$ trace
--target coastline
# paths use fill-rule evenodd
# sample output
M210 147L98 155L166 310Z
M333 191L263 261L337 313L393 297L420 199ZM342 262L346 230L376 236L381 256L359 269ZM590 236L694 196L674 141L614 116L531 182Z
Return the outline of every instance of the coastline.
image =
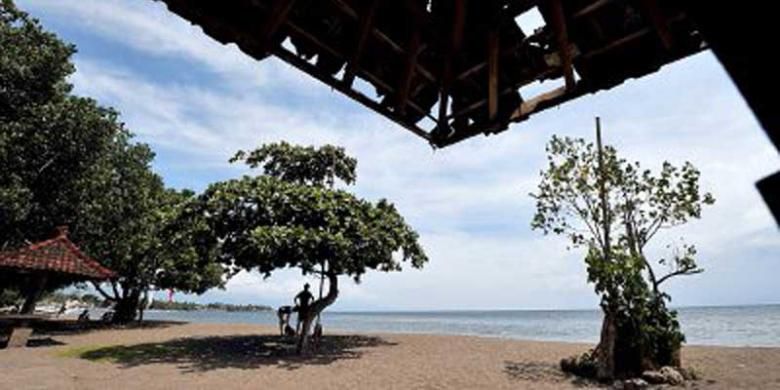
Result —
M328 331L321 353L303 360L286 353L273 326L253 324L206 324L152 322L141 328L93 330L86 332L51 334L46 345L18 350L0 350L0 388L76 388L80 389L133 388L289 388L513 388L558 389L598 387L598 384L579 381L560 372L557 365L561 358L584 352L594 345L585 343L514 340L491 337L430 334L368 333ZM683 366L694 368L702 379L693 384L696 388L719 389L748 388L780 388L780 348L742 347L686 346L683 350Z

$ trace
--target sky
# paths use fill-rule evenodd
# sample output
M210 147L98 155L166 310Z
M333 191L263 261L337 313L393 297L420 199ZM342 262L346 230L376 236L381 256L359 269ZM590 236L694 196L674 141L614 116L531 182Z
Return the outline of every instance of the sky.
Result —
M598 300L587 280L582 250L567 251L565 238L543 235L529 227L535 204L528 194L534 191L545 163L544 146L553 134L593 139L595 115L601 117L605 142L616 146L625 159L640 161L644 167L657 169L665 159L679 165L688 160L702 171L701 186L715 195L717 203L705 209L702 219L668 232L651 245L650 256L663 256L667 244L683 238L697 246L703 274L668 282L674 306L780 303L780 232L755 188L755 182L780 168L780 158L715 57L708 51L668 65L655 74L546 110L498 135L476 137L442 150L433 150L425 141L273 57L260 63L242 53L235 45L221 45L153 0L17 0L17 5L39 19L44 27L79 48L73 59L78 70L71 78L76 94L91 97L122 112L121 118L141 142L149 143L157 154L154 168L170 186L201 191L213 182L238 177L249 172L226 161L238 150L282 140L307 145L338 144L358 158L358 183L350 189L366 200L390 199L418 233L430 260L422 271L407 267L401 273L368 273L359 285L343 277L335 310L580 309L596 308ZM201 296L176 295L176 300L287 305L306 280L297 270L282 270L265 279L254 273L241 273L230 280L224 290L212 290Z

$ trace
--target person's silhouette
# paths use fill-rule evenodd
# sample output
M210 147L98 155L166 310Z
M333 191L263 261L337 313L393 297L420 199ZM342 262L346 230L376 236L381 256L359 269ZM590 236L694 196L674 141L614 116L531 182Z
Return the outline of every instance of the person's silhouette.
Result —
M296 333L300 335L302 321L308 317L309 313L310 306L315 297L309 292L310 285L305 282L304 289L299 293L298 293L294 299L294 302L297 308L298 315L298 319L296 329Z

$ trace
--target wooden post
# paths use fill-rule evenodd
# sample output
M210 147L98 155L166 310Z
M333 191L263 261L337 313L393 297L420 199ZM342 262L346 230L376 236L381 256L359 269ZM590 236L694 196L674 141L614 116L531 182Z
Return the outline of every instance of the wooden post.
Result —
M610 231L610 225L608 211L608 203L606 187L606 174L604 170L603 145L602 144L600 118L596 116L596 130L599 176L599 188L601 201L602 221L604 245L604 254L605 260L609 261L610 243L609 235Z
M615 326L613 312L612 308L606 308L605 317L603 322L599 345L597 349L598 353L597 377L600 379L610 379L614 376L615 362L615 348L617 333ZM604 169L604 162L600 117L595 117L598 160L599 181L600 203L602 215L603 243L603 261L610 262L610 225L608 207L608 199L606 185L606 173Z
M565 80L566 89L569 90L573 89L575 85L575 80L572 65L572 57L563 7L562 0L552 0L550 4L552 11L552 15L551 24L553 25L563 72Z

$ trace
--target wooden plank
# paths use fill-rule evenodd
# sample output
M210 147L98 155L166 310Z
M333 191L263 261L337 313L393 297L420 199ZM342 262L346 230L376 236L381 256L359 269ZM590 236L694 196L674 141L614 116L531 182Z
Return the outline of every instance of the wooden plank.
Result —
M344 55L322 41L318 38L310 34L293 22L288 22L288 25L290 32L308 40L319 48L340 59L345 59ZM394 88L386 82L369 72L359 67L355 71L372 83L384 90L389 94L394 94ZM429 115L428 111L423 109L411 100L408 105L422 114Z
M512 115L510 120L513 120L525 117L536 111L537 107L541 103L553 100L565 95L568 90L567 86L563 86L539 95L529 100L524 101Z
M488 35L488 54L488 107L489 117L491 121L495 120L498 112L499 94L499 49L500 51L499 33L497 29L493 29Z
M353 84L356 70L365 47L370 32L373 28L373 23L380 1L378 0L371 0L367 8L359 21L360 25L359 33L355 48L347 64L343 79L343 82L349 86Z
M664 46L668 51L673 47L673 36L669 29L668 22L659 7L656 0L641 0L640 2L643 13L647 16L654 28L656 33Z
M274 0L269 13L265 19L260 30L260 37L261 47L263 52L268 52L270 48L272 37L285 22L290 11L295 2L294 0Z
M26 347L28 340L32 333L33 329L29 327L21 326L13 327L10 334L6 347L7 348L22 348Z
M325 84L335 89L365 106L390 119L415 134L426 140L430 140L429 134L415 125L407 123L394 113L388 110L378 103L359 92L347 87L342 83L331 76L323 73L313 65L284 48L280 46L274 49L274 54L289 64L302 71L314 77Z
M551 21L557 44L562 66L567 89L572 89L575 84L574 75L572 65L572 57L570 47L562 2L561 0L550 0L551 16Z

